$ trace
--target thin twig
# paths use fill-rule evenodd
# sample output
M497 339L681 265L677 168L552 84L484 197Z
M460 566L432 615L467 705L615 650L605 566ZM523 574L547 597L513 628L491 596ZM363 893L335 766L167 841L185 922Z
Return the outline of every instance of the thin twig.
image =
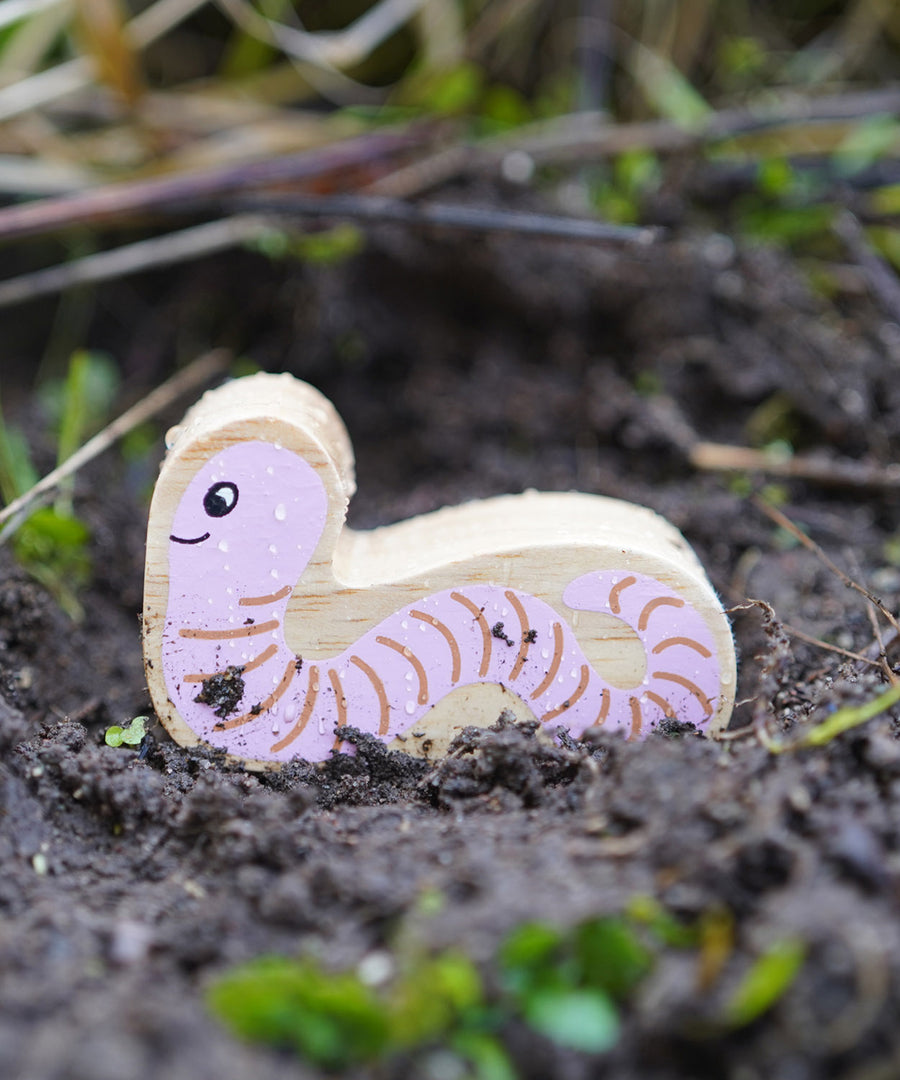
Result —
M207 255L237 246L260 234L267 225L263 218L249 215L238 215L119 247L0 282L0 309L83 285L92 284Z
M615 225L587 218L576 218L528 212L505 211L482 207L411 203L403 200L366 195L341 195L321 197L274 193L262 196L237 196L227 201L228 205L260 212L319 217L340 217L373 222L391 222L478 231L523 233L532 235L589 242L650 243L660 234L658 229Z
M669 121L654 120L624 124L611 122L604 113L578 113L522 127L513 132L472 145L461 145L439 150L372 183L366 190L374 194L410 197L448 182L460 175L499 170L511 151L527 155L535 166L577 164L601 161L637 149L664 155L682 153L710 144L784 126L856 121L875 114L900 112L900 85L881 89L816 97L783 95L775 106L728 109L711 113L707 120L690 129Z
M801 530L782 512L758 496L752 496L750 501L777 525L785 530L800 543L818 557L820 561L848 587L858 592L877 608L896 631L900 634L900 624L897 619L885 606L882 601L863 586L851 578L827 556L821 547Z
M0 543L4 542L24 519L37 508L50 502L61 483L132 430L168 407L181 396L196 390L211 379L225 371L231 358L227 350L217 349L201 356L150 393L109 424L58 467L44 477L34 486L0 510Z
M815 647L836 653L869 666L881 669L882 665L878 662L862 655L825 641L814 636L810 635L787 623L782 623L782 627L789 635Z
M412 131L404 133L380 132L349 139L320 148L254 162L223 166L187 175L113 184L61 197L44 199L21 206L11 206L0 210L0 241L47 233L76 224L98 224L123 215L160 209L183 210L186 204L223 195L232 191L279 183L305 181L379 161L407 148L420 137Z
M343 70L354 66L369 56L381 43L409 21L429 0L381 0L346 28L338 31L313 33L283 24L263 16L243 0L217 0L219 6L243 30L260 39L276 44L281 50L297 59L331 70Z
M90 57L78 56L0 89L0 123L78 91L89 85L96 74L96 65ZM159 0L138 14L126 25L125 30L134 48L144 49L188 17L198 8L206 4L208 0ZM25 0L31 7L30 15L34 13L32 0Z
M828 486L893 490L900 489L900 465L876 465L849 460L778 453L739 446L699 441L689 449L689 460L695 468L708 471L739 471L758 472L780 477L805 480Z
M282 198L239 198L232 202L278 212L268 220L263 214L241 214L115 248L0 282L0 309L82 285L93 284L200 257L241 245L269 229L283 228L283 216L338 217L373 222L394 222L410 225L426 225L487 232L509 232L585 242L650 243L655 237L655 230L605 224L597 221L537 214L496 211L485 208L438 206L419 206L373 197L337 196L316 198L288 196Z
M900 280L885 260L872 249L858 220L848 209L840 214L833 226L834 231L843 243L854 260L860 267L867 281L872 294L886 315L893 320L900 322Z

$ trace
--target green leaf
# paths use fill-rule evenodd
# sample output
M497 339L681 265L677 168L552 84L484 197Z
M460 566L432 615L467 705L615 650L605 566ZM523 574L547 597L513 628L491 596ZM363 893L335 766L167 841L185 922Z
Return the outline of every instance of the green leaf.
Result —
M710 106L673 63L648 48L640 48L635 69L635 76L649 102L661 116L686 129L702 125L712 113Z
M514 929L507 937L501 947L499 957L503 983L506 989L513 993L524 994L532 987L559 981L556 970L564 937L564 932L543 922L527 922Z
M549 990L530 996L524 1008L524 1018L532 1028L562 1046L589 1053L602 1053L615 1045L619 1035L619 1023L615 1008L609 998L599 990Z
M765 1013L780 999L793 983L803 964L806 951L804 943L796 939L784 939L776 942L762 954L748 971L725 1007L725 1022L732 1027L741 1027L750 1023Z
M432 958L422 960L400 977L391 994L389 1011L390 1019L391 1041L398 1046L414 1046L441 1036L454 1027L462 1017L481 1007L483 998L481 977L471 960L461 953L447 952Z
M474 1070L474 1080L517 1080L517 1073L503 1045L496 1036L483 1032L464 1031L455 1035L451 1040L450 1045L453 1051L472 1065Z
M900 142L900 125L895 117L889 114L869 116L854 126L833 155L833 162L840 175L851 176L863 170L894 151Z
M384 1005L355 975L325 972L312 960L301 961L278 957L268 957L255 960L231 971L212 984L207 993L207 1001L212 1012L240 1037L294 1050L316 1065L335 1069L376 1058L384 1052L389 1040L388 1018Z
M145 716L138 716L133 719L127 727L112 725L106 731L104 736L106 744L112 747L118 747L122 745L139 746L146 734L146 724L150 717Z
M794 207L764 206L751 206L741 214L741 226L743 231L755 239L786 244L818 237L830 232L835 212L834 206L826 204Z
M573 945L577 964L579 985L598 990L619 999L625 998L650 969L652 962L651 954L638 938L635 930L622 919L612 918L598 918L583 923L575 929Z

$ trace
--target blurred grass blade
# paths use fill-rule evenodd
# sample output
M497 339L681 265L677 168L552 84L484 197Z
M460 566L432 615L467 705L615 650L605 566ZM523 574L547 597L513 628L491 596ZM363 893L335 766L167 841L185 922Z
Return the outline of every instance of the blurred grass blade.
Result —
M648 101L661 116L684 128L695 128L701 126L714 112L701 95L671 62L644 46L638 44L632 66L633 74Z
M69 3L69 0L1 0L0 5L0 29L10 25L20 20L32 18L39 13L56 6Z
M866 722L900 702L900 683L891 687L877 697L858 706L847 706L839 709L827 719L809 730L794 746L798 747L818 747L826 745L837 736Z
M30 489L37 481L37 474L31 462L26 442L19 431L7 426L0 406L0 490L4 503L8 504L24 492Z
M125 12L119 0L76 0L78 34L85 52L93 58L99 78L118 93L128 106L133 106L142 93L142 80L136 54L129 35L126 30Z

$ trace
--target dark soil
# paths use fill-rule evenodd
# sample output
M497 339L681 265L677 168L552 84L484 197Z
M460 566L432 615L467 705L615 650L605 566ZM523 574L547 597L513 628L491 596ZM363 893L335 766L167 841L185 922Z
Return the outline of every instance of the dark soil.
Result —
M72 625L43 591L0 551L0 1075L24 1080L237 1079L319 1075L284 1052L237 1043L205 1010L202 988L230 964L266 953L311 954L342 970L409 933L468 952L489 979L501 938L524 919L570 924L589 916L622 912L635 897L652 897L689 926L715 915L730 928L718 970L704 976L697 950L667 949L623 1009L623 1036L610 1054L591 1060L515 1027L506 1042L522 1078L890 1078L900 1074L900 742L890 713L820 749L774 755L752 735L719 744L673 730L637 745L610 738L552 747L508 722L471 734L448 760L433 767L358 737L358 753L315 768L299 761L276 774L250 775L207 752L181 750L155 722L141 749L103 745L104 728L149 710L142 674L138 620L149 465L126 465L113 453L80 476L75 508L92 524L94 572L82 625ZM167 374L172 358L224 343L272 370L290 370L323 388L344 415L357 449L359 486L350 521L362 528L468 498L531 487L602 492L650 505L668 516L691 540L727 605L756 597L773 604L734 613L742 683L735 722L789 737L841 705L869 700L885 685L879 669L791 637L781 623L874 658L879 654L865 601L747 500L746 485L691 469L685 453L693 437L736 443L783 436L800 449L890 463L900 427L899 333L859 291L820 300L784 255L736 251L724 237L673 241L634 253L501 240L477 243L383 232L356 261L330 269L265 264L248 253L101 291L88 344L116 355L133 394ZM782 509L840 564L896 610L900 574L885 549L899 525L896 495L782 484ZM805 941L807 957L796 981L760 1021L730 1032L716 1019L757 956L783 938ZM41 305L27 311L2 362L38 443L41 426L24 392L48 320ZM358 1075L437 1076L424 1059L388 1064ZM446 903L429 916L419 898L438 889Z

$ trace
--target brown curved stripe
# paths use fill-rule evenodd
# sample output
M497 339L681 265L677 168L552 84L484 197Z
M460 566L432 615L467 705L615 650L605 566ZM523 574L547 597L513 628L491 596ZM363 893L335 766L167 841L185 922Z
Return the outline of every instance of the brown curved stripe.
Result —
M686 688L691 694L695 696L703 709L706 717L711 716L713 709L712 704L709 699L697 685L686 678L678 674L669 672L654 672L651 677L674 682Z
M277 629L280 625L277 619L267 621L250 626L221 631L186 628L179 630L179 636L186 638L212 640L224 640L251 637Z
M452 669L451 674L451 682L456 683L460 677L461 665L461 659L459 646L451 630L443 622L432 616L417 610L410 610L410 616L429 624L441 633L447 642L451 652Z
M582 696L587 686L589 678L589 669L587 665L583 664L581 670L581 676L579 684L575 691L563 704L547 713L542 718L542 722L546 722L555 718L573 706Z
M636 576L628 576L620 582L612 587L609 593L609 603L610 611L616 615L620 614L620 593L625 589L636 583Z
M245 664L241 665L241 675L247 674L259 667L270 659L278 650L275 644L271 643L264 651ZM197 683L202 682L216 674L222 674L225 672L217 672L209 674L196 673L184 676L181 682L190 683Z
M306 727L312 714L319 687L318 669L314 666L309 670L309 681L305 698L300 714L293 728L280 740L270 747L270 753L276 753L281 751L298 737Z
M685 602L683 598L665 597L658 597L649 601L643 609L640 615L638 623L638 629L642 631L646 629L648 622L650 616L657 607L669 605L678 608L684 606Z
M549 688L557 674L561 662L563 651L563 632L561 623L557 622L553 624L554 640L554 653L550 667L542 681L531 695L532 700L536 699Z
M640 702L635 696L629 699L632 715L632 721L630 733L627 742L636 739L640 733L643 719Z
M419 705L428 704L427 675L422 663L412 652L409 648L394 640L383 636L377 636L376 642L392 649L409 661L417 676L419 683L419 688L417 700Z
M255 712L247 712L237 717L216 723L214 730L219 731L230 730L256 720L282 697L288 688L296 672L295 665L292 658L288 663L280 682L273 692L263 701Z
M525 639L529 631L528 619L523 605L514 592L507 590L505 596L515 611L520 623L521 642L517 657L509 677L509 681L514 681L520 673L529 649L529 641Z
M338 726L345 726L347 722L347 706L346 699L336 670L330 668L328 672L330 682L335 694L338 718ZM340 744L340 739L338 739L336 744Z
M389 725L389 706L383 682L371 666L355 655L350 658L350 662L356 665L369 679L376 693L379 702L380 714L378 735L383 735L387 733Z
M269 594L264 596L248 597L241 598L239 601L239 606L259 606L280 601L292 593L292 585L286 585L273 594Z
M597 717L591 726L595 727L600 726L604 723L608 716L611 700L610 690L607 688L603 690L601 697L601 707Z
M709 658L712 654L710 650L699 642L694 639L686 637L675 637L661 640L652 650L653 654L657 654L672 646L684 645L693 649L705 658Z
M479 677L484 677L487 673L490 661L492 647L490 630L483 612L472 600L457 592L450 593L450 598L466 607L474 617L481 628L483 640L483 649L481 662L479 670Z
M652 691L646 691L646 697L657 705L663 710L664 714L667 718L675 718L676 714L674 709L668 701L660 695Z

